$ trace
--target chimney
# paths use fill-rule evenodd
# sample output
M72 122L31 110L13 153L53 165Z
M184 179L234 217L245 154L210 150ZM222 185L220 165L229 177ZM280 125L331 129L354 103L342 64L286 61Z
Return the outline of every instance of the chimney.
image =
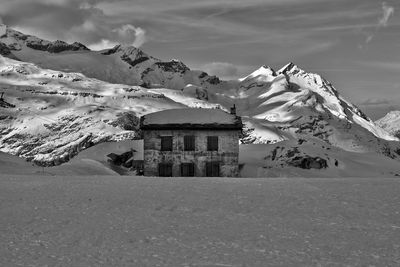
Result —
M233 107L230 108L230 114L235 115L236 115L236 107L234 103Z

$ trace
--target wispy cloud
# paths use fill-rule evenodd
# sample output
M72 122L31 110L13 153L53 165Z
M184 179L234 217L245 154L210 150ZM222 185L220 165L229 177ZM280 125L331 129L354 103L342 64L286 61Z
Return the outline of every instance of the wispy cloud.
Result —
M389 20L394 13L395 9L394 7L389 5L385 2L383 2L382 5L382 15L380 19L379 19L374 31L367 34L365 41L366 44L370 43L374 38L375 36L382 27L387 27L388 25Z
M359 105L368 106L373 106L384 105L388 105L392 103L387 99L383 98L370 98L364 101L359 103Z
M88 45L89 48L96 51L105 49L113 47L118 44L133 46L137 48L141 47L146 41L146 31L140 27L136 27L130 24L125 24L120 27L113 29L108 37L115 37L111 39L109 38L103 38L99 41ZM92 26L95 27L92 23L86 22L81 26L87 30L91 30ZM111 36L112 34L116 34L116 36Z
M394 12L394 7L387 5L386 1L385 3L384 1L382 4L383 13L383 17L379 20L379 24L377 25L381 26L386 27L388 22L388 21L393 14Z
M138 48L142 46L146 41L146 31L140 27L136 27L130 24L126 24L124 25L123 25L119 28L113 29L112 32L116 32L119 36L121 40L133 38L134 39L133 43L122 43L126 45L131 45Z

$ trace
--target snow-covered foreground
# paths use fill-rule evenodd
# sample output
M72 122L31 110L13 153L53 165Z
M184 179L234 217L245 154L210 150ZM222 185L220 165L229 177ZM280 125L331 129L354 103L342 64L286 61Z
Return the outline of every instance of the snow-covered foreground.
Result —
M33 176L4 176L0 177L0 266L265 266L400 266L400 220L399 203L400 179L271 179L171 178L165 179L130 177L65 177Z

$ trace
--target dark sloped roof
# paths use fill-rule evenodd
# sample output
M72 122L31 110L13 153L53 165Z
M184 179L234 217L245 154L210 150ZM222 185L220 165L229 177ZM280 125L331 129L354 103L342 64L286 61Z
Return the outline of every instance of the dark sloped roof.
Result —
M156 112L141 117L141 129L217 129L228 129L237 130L242 129L242 122L240 117L228 113L222 110L218 109L187 108L182 109L173 109Z

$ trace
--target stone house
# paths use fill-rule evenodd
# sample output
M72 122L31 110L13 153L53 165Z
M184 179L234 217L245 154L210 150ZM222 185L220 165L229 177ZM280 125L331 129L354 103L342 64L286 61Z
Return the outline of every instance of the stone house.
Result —
M242 132L242 122L240 117L236 116L234 107L231 110L231 114L219 109L184 108L186 109L176 109L166 110L145 115L141 119L140 126L144 141L144 176L160 176L164 177L177 176L188 177L192 176L201 177L237 177L239 173L238 161L239 151L239 138Z

